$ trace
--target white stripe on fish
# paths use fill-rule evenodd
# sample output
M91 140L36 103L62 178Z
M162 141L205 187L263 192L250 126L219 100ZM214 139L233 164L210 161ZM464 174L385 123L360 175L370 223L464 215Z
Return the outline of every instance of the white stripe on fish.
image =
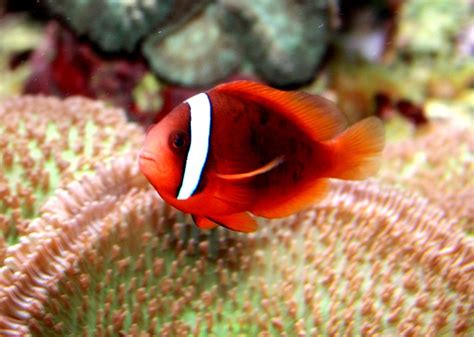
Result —
M211 113L212 109L210 100L207 94L201 93L192 97L185 101L190 107L190 147L187 155L182 182L176 199L183 200L188 199L193 195L199 184L206 162L209 150L211 122Z

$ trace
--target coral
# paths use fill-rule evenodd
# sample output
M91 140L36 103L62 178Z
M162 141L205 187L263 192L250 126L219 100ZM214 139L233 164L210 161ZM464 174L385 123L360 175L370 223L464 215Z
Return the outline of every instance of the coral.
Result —
M307 82L314 77L315 71L325 49L329 32L328 21L328 2L324 0L314 1L292 1L286 0L272 1L268 0L260 1L245 0L241 1L224 0L220 2L222 6L222 23L226 31L237 39L243 47L245 53L257 72L265 81L281 86Z
M43 201L58 188L86 172L90 172L97 164L122 152L139 148L142 140L142 130L137 126L127 123L122 111L110 108L101 103L82 98L70 98L63 101L53 98L25 96L6 100L0 107L0 135L0 147L2 154L0 161L0 234L10 244L16 242L19 234L25 233L30 220L36 217Z
M464 59L460 58L455 60L444 60L435 65L428 74L426 81L426 92L428 97L433 97L448 100L452 100L460 97L466 94L467 91L474 86L474 59L470 58Z
M30 67L24 61L28 56L32 49L36 48L41 39L42 29L38 24L29 22L22 16L11 15L3 17L0 16L0 71L1 75L0 88L0 101L12 95L21 93L24 81L29 75Z
M338 99L338 104L347 115L349 119L355 121L375 112L376 97L382 95L393 101L403 98L418 102L422 99L420 92L413 81L407 83L403 80L407 76L407 69L396 65L387 66L383 66L379 64L371 64L364 62L351 62L343 58L333 64L330 70L331 74L329 87L337 93Z
M396 103L396 107L400 114L410 121L417 127L421 126L426 125L429 121L423 108L414 104L408 100L402 99Z
M39 93L64 97L72 95L79 95L94 98L100 98L116 106L126 109L133 119L143 121L149 120L153 118L147 115L148 110L142 112L138 106L133 93L146 75L146 67L142 60L115 58L105 58L93 50L90 45L80 40L69 31L64 29L53 21L46 28L46 33L40 47L35 50L31 57L32 72L23 90L29 94Z
M30 59L33 70L31 76L25 84L25 93L31 94L35 94L39 93L47 95L65 96L70 95L92 96L92 90L89 84L90 78L93 77L95 69L99 67L100 63L98 56L94 53L90 47L80 43L71 33L63 29L57 23L53 22L46 26L44 37L39 47L35 50Z
M474 207L472 115L466 107L474 96L465 90L472 78L472 60L455 60L441 68L432 50L419 45L419 40L403 40L404 22L398 38L399 53L390 65L337 62L327 80L344 111L354 120L366 115L375 102L381 112L389 114L396 109L414 122L421 121L416 129L401 119L392 118L398 142L388 145L379 177L361 183L333 182L330 194L320 204L286 219L261 220L260 231L246 236L220 228L206 232L190 224L188 219L165 204L139 173L134 153L142 141L142 130L127 123L122 113L97 102L76 98L61 101L42 97L13 98L0 107L0 335L75 336L83 335L240 336L364 336L387 335L418 336L470 336L474 334ZM317 32L309 28L318 26L327 1L215 1L181 28L171 18L181 15L188 0L173 2L180 10L167 14L157 1L129 1L111 6L112 2L84 0L57 11L62 13L81 6L112 10L111 22L114 27L125 27L121 12L131 9L130 27L139 27L129 36L118 28L116 41L107 40L113 48L133 50L151 31L149 61L156 55L161 57L157 73L177 83L205 84L227 76L228 69L205 69L207 64L218 64L226 52L236 58L228 67L235 70L243 64L276 84L295 70L291 85L312 77L326 41L327 23ZM114 55L105 57L67 31L51 25L48 31L53 40L42 46L43 61L51 62L44 85L54 78L59 85L46 88L63 94L74 92L102 98L112 91L112 100L132 110L167 110L196 91L161 85L147 70L142 58L122 62ZM163 11L154 30L152 20L133 21L143 13L144 3ZM426 0L413 0L403 4L403 21L427 12L412 10ZM443 44L458 34L441 19L439 34L426 44L440 39ZM452 102L436 101L432 97L459 101L460 107L468 116L458 125ZM108 20L99 14L90 26L95 29ZM421 61L402 59L416 53L427 53ZM400 139L399 125L408 130L411 139ZM435 102L440 113L445 119L436 121L433 112ZM307 74L294 64L306 64ZM439 55L451 54L451 50L442 50ZM433 3L432 11L443 6ZM61 0L59 6L73 2Z
M461 227L468 233L474 233L474 204L468 200L474 200L474 160L473 156L474 150L474 140L472 136L472 126L460 125L454 122L445 121L434 123L425 130L423 134L414 139L403 140L387 146L384 157L384 164L379 175L381 180L389 184L401 186L411 190L415 190L419 192L450 215L455 216L461 219L457 226Z
M392 58L395 51L396 46L393 41L395 35L398 30L399 19L401 8L406 1L400 0L381 1L375 0L361 1L341 0L339 3L339 14L341 22L341 26L338 32L338 37L333 41L345 50L343 51L348 54L350 58L361 58L371 62L386 61Z
M174 1L136 1L116 3L110 0L91 1L47 0L48 6L79 34L85 34L104 51L108 52L121 50L132 51L141 50L152 70L161 78L172 83L193 87L212 84L224 79L236 69L250 65L265 81L281 86L299 84L311 80L326 48L329 35L328 19L330 12L327 0L309 1L280 0L276 1L190 1L186 0Z
M15 323L22 316L37 310L39 301L31 297L32 305L28 308L11 307L5 304L12 298L19 285L26 285L30 291L40 290L49 286L53 287L56 281L64 275L65 268L72 267L74 260L84 253L88 246L94 243L98 238L104 228L94 221L98 216L106 214L105 210L122 202L124 198L112 197L120 194L130 183L129 178L131 174L118 160L113 170L105 171L99 169L96 177L91 178L87 176L81 180L82 184L74 183L66 190L60 190L56 198L45 204L42 218L33 221L29 227L29 235L23 237L19 244L10 248L4 266L0 271L2 283L0 294L2 313L1 317L5 319L0 324L10 324L17 332L22 332L21 322ZM32 258L24 264L18 265L18 260L24 253ZM122 177L125 181L118 182L114 179L116 171L120 171ZM101 198L90 204L86 203L98 196L96 190L102 192ZM55 215L48 211L54 207ZM13 309L13 315L6 314ZM35 295L42 296L41 291ZM73 192L71 196L68 192Z
M68 0L47 0L47 4L54 12L59 14L80 34L85 34L105 51L111 52L123 50L132 51L136 48L139 41L153 31L166 28L167 26L182 22L191 16L208 1L199 1L181 0L177 1L165 0L155 0L147 1L143 0L125 1L101 0L86 0L82 1Z
M7 246L4 238L3 235L0 235L0 265L3 265L4 259L6 254ZM0 229L0 231L4 232L3 231L3 229Z
M400 27L396 43L400 52L423 55L442 56L450 55L455 53L453 41L457 39L464 28L468 26L470 15L472 5L469 0L459 0L454 7L450 2L440 1L433 2L429 0L412 0L406 2L402 8L400 19Z
M191 20L188 24L181 27L164 37L162 31L157 31L145 40L143 47L143 52L155 73L167 81L187 86L209 85L225 78L240 65L240 56L235 41L222 31L217 20L217 5L211 5L200 15Z
M163 92L165 89L162 84L158 81L154 75L149 72L147 72L133 90L132 95L133 99L132 118L145 125L149 125L156 117L163 108L164 104Z
M395 1L386 2L372 1L369 6L349 1L341 3L341 10L354 6L363 15L373 12L378 7L393 7L385 15L396 19L388 34L388 41L382 37L374 38L386 28L388 23L370 15L371 20L348 19L343 24L360 21L361 27L367 31L357 38L357 26L345 33L355 35L357 48L367 48L364 52L373 56L375 45L385 50L383 54L365 61L350 55L351 41L346 41L346 36L340 34L334 43L339 44L330 66L329 87L335 91L342 109L355 121L369 114L375 113L384 118L397 112L418 127L426 125L432 117L426 112L426 102L431 99L439 99L448 100L452 103L466 94L471 86L474 76L472 59L455 50L456 42L463 42L462 32L469 28L468 1L464 0L459 1L459 6L454 6L442 1L435 4L425 0ZM352 12L342 13L349 16Z
M472 311L473 295L472 280L474 251L473 243L456 225L458 219L448 217L442 209L432 205L425 198L371 182L355 183L335 183L327 199L312 209L286 219L266 222L256 234L243 235L220 229L204 232L183 223L179 216L163 204L138 173L134 157L124 157L102 166L91 176L86 176L59 191L45 204L41 217L30 224L30 232L19 244L8 249L4 267L0 269L0 332L7 334L15 332L31 332L35 335L62 335L105 334L198 336L207 335L372 335L376 334L407 335L471 334L474 326Z
M457 53L462 57L470 58L474 53L474 20L471 18L466 26L461 31L458 36L456 45Z
M330 68L330 77L328 86L334 91L338 99L338 104L351 120L355 121L363 117L377 113L382 117L388 117L378 104L382 103L392 111L390 116L396 111L417 126L421 126L429 123L430 116L424 111L426 102L431 99L443 99L449 103L453 103L468 93L474 74L474 62L470 60L447 60L431 61L421 60L408 63L399 58L386 65L359 61L353 62L342 55L339 60L333 62ZM379 102L380 98L383 98L384 102Z

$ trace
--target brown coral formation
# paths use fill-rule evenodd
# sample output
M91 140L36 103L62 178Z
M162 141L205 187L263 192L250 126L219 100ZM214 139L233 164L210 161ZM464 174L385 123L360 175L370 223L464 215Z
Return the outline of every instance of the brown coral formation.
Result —
M139 148L142 138L142 129L127 122L121 110L109 108L102 103L76 97L67 99L63 101L53 98L26 96L7 100L0 107L0 147L2 154L0 161L0 231L7 242L12 243L16 241L18 234L25 234L30 220L37 216L39 208L45 198L53 193L57 187L66 184L84 173L92 170L96 165L121 152Z
M286 219L266 223L255 235L240 235L221 229L209 232L198 231L178 220L175 214L161 203L139 175L133 158L121 158L99 169L95 176L85 177L60 191L44 206L42 215L30 225L30 234L9 250L0 274L0 333L11 334L19 331L45 335L115 334L176 336L225 335L295 336L342 335L373 335L384 334L417 336L454 335L466 336L473 332L474 289L472 284L474 252L473 242L456 226L457 220L425 198L374 183L335 183L329 197L315 208Z
M462 227L468 233L474 232L474 181L474 139L471 128L448 121L438 122L433 122L417 137L388 145L385 151L384 165L380 173L381 179L386 183L402 186L411 190L416 190L450 215L460 219L458 226Z

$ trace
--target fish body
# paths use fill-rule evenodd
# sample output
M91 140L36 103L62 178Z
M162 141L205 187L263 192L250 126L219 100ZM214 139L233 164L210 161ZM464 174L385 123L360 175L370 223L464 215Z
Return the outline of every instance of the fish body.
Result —
M140 169L164 200L181 211L192 214L197 225L202 228L212 228L219 224L235 231L250 232L257 228L256 222L250 214L270 218L284 217L304 209L325 196L328 188L328 178L351 179L362 179L374 174L377 169L384 143L384 134L381 122L373 117L364 120L347 129L344 115L329 101L321 97L300 92L281 91L258 83L247 81L237 81L218 86L204 93L199 94L180 104L149 131L139 157Z

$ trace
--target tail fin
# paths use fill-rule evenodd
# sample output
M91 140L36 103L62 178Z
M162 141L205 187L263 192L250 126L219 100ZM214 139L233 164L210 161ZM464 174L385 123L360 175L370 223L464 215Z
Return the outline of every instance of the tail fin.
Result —
M381 120L375 117L369 117L355 124L329 142L334 151L334 166L331 171L331 177L342 179L355 180L365 179L373 175L377 172L380 165L382 152L385 144L384 128Z

